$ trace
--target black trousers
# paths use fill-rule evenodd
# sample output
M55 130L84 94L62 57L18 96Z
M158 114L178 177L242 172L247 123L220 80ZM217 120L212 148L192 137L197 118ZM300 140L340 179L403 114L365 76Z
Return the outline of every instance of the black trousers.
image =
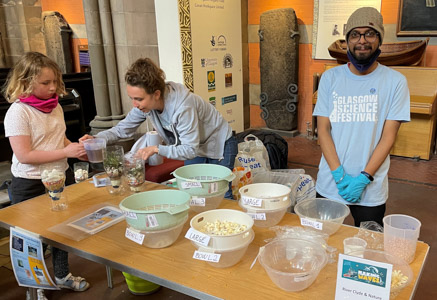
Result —
M12 204L16 204L41 195L45 193L45 188L40 179L29 179L16 177L12 176L12 180L10 188L10 194L13 199L10 199ZM55 277L60 278L66 277L69 273L68 254L66 251L53 247L52 248L52 260ZM70 184L74 182L74 177L71 171L66 171L66 184ZM43 243L43 249L45 253L47 245Z
M383 226L383 219L385 214L386 208L386 203L378 206L371 207L359 205L348 205L349 208L354 219L355 226L360 227L361 222L370 221L374 221ZM319 198L326 198L321 195L318 192L315 197Z

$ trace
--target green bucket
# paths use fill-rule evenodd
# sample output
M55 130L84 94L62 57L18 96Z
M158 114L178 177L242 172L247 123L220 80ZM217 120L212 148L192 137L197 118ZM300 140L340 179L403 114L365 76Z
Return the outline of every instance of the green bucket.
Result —
M229 168L220 165L210 164L194 164L184 166L177 169L172 173L176 179L178 188L194 196L213 196L221 194L224 190L229 188L229 183L236 177Z
M169 190L160 190L148 191L131 195L122 200L119 206L126 216L126 222L132 227L137 230L154 231L161 230L176 226L185 221L186 217L188 216L189 202L191 198L190 194L183 191L167 189Z
M122 272L124 276L130 292L135 295L147 295L156 292L160 287L160 285L158 285L149 281L145 280L133 275L123 272Z

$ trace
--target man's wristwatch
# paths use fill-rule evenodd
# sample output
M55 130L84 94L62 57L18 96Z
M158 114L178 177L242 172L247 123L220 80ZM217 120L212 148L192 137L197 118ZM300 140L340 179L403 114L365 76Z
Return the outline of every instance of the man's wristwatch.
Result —
M368 173L364 171L361 171L361 174L365 175L370 181L374 181L374 177Z

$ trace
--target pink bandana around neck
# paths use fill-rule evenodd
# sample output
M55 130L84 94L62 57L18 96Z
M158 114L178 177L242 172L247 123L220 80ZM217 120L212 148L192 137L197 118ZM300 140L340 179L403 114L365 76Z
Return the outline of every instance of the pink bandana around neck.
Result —
M58 95L57 95L53 98L52 98L45 100L40 99L33 95L28 96L30 97L24 98L20 98L20 101L37 109L45 113L50 113L58 104Z

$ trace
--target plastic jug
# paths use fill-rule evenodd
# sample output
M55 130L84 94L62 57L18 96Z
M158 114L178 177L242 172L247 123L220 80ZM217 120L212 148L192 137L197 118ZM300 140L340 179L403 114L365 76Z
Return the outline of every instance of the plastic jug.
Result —
M384 250L389 253L400 258L404 259L407 263L411 263L414 259L418 237L420 232L421 222L415 218L407 215L396 214L392 215L388 215L383 218L384 228Z

